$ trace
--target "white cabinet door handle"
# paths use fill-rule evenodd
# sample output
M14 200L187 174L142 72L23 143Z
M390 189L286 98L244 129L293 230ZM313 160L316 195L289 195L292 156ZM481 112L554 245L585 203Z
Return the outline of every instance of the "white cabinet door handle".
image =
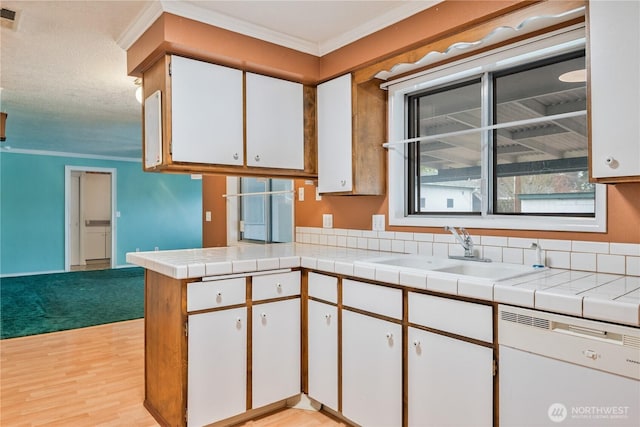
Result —
M416 340L413 343L414 347L419 347L420 345L420 341Z
M238 153L234 153L233 155L233 159L236 160L238 160L239 156L239 155Z
M241 324L242 320L239 316L236 320L236 322L238 325Z
M393 339L393 334L391 332L387 332L389 333L386 333L386 338L389 340Z
M260 156L258 155L255 156L255 161L258 162L260 161Z
M346 180L342 180L341 179L340 184L342 187L346 186Z
M267 317L267 314L265 313L261 313L261 317L264 319L268 318Z
M325 318L326 320L330 320L331 318L331 314L327 313L329 314L325 314Z
M222 297L222 293L223 292L219 291L216 293L217 297Z
M282 285L281 283L277 283L276 286L278 292L281 292L282 290Z

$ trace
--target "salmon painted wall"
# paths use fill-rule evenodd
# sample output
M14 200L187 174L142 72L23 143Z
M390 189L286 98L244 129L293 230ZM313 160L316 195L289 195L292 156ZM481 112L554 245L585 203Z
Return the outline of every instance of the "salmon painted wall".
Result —
M608 186L608 202L607 233L590 233L487 229L469 229L474 234L515 237L531 237L549 239L596 241L625 243L640 243L640 184L631 183L612 185ZM295 207L295 226L312 227L322 227L322 214L333 213L334 228L371 230L372 214L384 214L388 217L388 201L386 196L323 196L321 202L309 197L302 202L296 200ZM444 233L440 228L424 227L391 227L387 225L387 231L399 231L433 233ZM305 186L305 194L315 194L315 187L310 184L305 184L305 180L296 180L295 188Z

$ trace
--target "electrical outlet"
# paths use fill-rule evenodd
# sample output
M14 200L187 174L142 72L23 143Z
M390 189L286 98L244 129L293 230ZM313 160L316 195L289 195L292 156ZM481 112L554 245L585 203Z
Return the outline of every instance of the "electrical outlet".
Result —
M333 218L332 214L323 214L323 228L332 228L333 226Z
M298 190L298 200L300 201L304 201L304 187L299 187Z
M385 229L385 215L383 214L379 214L375 215L372 215L372 230L375 231L384 231Z

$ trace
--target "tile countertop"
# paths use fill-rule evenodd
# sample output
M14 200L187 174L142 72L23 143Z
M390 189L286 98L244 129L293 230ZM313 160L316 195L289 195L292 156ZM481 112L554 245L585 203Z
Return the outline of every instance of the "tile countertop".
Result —
M466 279L436 272L410 272L387 266L381 268L353 263L380 257L384 252L339 247L294 243L287 244L243 245L231 247L128 253L126 258L128 262L176 279L182 279L301 267L433 291L583 317L635 326L640 326L640 277L557 269L547 269L539 272L494 283L486 280Z

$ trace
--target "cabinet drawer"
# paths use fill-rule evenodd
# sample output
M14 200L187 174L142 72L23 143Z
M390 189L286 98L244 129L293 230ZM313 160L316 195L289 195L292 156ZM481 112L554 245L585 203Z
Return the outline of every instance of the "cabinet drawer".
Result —
M337 295L337 278L335 277L310 272L308 276L308 296L320 299L337 304L338 300Z
M414 324L432 328L488 342L493 342L493 330L492 307L478 304L409 292L408 302L409 322Z
M402 319L402 291L398 289L364 283L347 279L343 279L343 305L398 319Z
M290 296L300 294L300 271L295 271L291 272L257 276L253 277L252 288L252 301L262 300Z
M188 283L187 288L187 311L194 311L221 307L238 304L244 304L246 300L246 278L236 278L214 281Z

